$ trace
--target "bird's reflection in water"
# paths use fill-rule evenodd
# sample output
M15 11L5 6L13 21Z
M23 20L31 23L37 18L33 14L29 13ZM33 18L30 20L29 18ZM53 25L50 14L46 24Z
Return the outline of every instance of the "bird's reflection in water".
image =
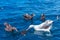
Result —
M34 31L35 36L36 35L47 36L52 36L52 34L48 32L40 31Z

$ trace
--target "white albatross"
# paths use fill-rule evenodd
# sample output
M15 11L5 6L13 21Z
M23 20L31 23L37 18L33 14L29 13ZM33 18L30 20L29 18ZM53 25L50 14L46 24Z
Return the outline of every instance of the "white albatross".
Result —
M38 25L31 25L25 30L29 30L30 28L34 28L35 31L43 31L50 32L50 30L52 27L52 25L53 21L51 20L46 20L46 21Z

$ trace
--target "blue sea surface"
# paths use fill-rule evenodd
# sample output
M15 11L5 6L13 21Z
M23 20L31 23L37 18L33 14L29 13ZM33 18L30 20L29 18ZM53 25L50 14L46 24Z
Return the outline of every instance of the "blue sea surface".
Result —
M60 40L60 0L0 0L0 40ZM52 25L51 34L52 34L52 36L47 36L43 34L43 35L36 35L36 34L34 34L34 31L32 29L28 31L28 33L24 36L20 34L20 33L22 30L26 30L29 27L29 25L31 25L31 23L35 25L41 24L42 23L40 19L40 15L43 13L46 15L46 20L53 20L54 21ZM8 32L3 29L6 27L4 26L4 22L7 22L12 25L13 27L16 27L19 30L19 32ZM24 20L24 17L23 16L26 13L32 14L33 13L36 15L34 16L32 21L30 20L29 21ZM59 15L59 20L56 20L56 16ZM56 20L56 21L55 20ZM33 23L32 22L33 22Z

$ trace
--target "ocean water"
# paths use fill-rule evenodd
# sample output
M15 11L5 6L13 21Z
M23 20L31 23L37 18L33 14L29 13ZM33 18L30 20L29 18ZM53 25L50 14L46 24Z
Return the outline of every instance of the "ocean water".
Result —
M0 0L0 40L60 40L60 0ZM43 34L42 35L34 34L34 30L33 29L29 30L28 33L24 36L19 33L23 30L26 30L29 27L29 25L31 25L31 23L35 25L37 25L42 23L40 19L40 16L43 13L46 15L46 20L53 20L54 21L52 25L52 28L51 28L51 34L52 36L47 36L47 35ZM4 22L7 22L18 29L19 30L19 32L7 32L4 29L6 27L4 26ZM23 16L26 13L32 14L33 13L36 15L33 18L32 22L30 19L29 21L24 20L24 17ZM59 20L56 20L56 16L59 15ZM55 20L56 20L56 21ZM39 34L40 34L40 33Z

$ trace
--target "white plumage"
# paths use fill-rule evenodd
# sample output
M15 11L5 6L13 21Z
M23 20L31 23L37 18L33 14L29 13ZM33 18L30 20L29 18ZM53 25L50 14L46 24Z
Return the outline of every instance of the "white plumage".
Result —
M31 25L28 27L29 28L25 30L30 30L28 29L33 28L37 31L45 31L50 32L50 30L52 27L52 25L53 21L51 20L46 20L46 21L38 25Z

